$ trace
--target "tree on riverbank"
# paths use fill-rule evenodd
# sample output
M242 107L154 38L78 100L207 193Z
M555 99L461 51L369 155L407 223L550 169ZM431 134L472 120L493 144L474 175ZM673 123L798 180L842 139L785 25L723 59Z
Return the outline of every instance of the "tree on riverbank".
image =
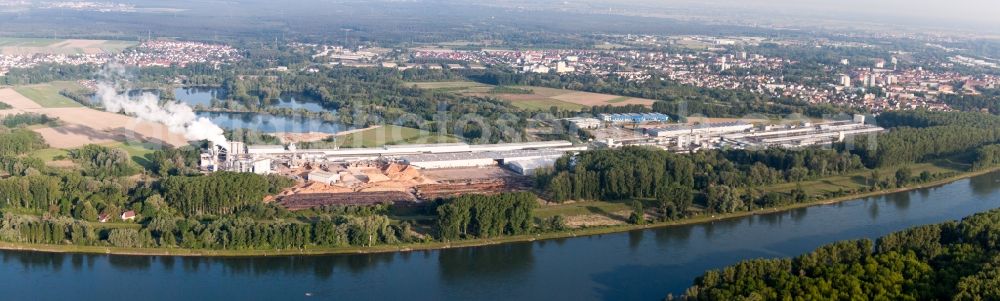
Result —
M964 218L960 221L912 228L884 236L873 242L869 240L842 241L824 246L812 252L790 259L766 259L745 261L719 270L712 270L699 277L680 299L696 300L826 299L943 300L995 300L1000 298L997 283L1000 260L1000 243L995 234L1000 232L1000 210L993 210Z
M535 195L523 192L521 193L506 193L494 195L465 195L446 202L437 208L437 224L440 237L445 240L454 240L462 238L488 238L506 235L516 235L529 233L534 226L533 209L538 206Z

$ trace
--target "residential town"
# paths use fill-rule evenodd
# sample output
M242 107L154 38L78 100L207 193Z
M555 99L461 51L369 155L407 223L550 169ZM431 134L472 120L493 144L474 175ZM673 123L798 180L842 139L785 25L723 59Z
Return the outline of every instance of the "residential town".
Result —
M201 63L215 65L238 60L240 56L236 49L228 45L178 41L153 40L145 42L133 48L128 49L115 57L115 60L127 65L133 65L141 67L154 66L165 67L175 65L182 67L194 63Z
M413 60L430 60L462 62L464 64L446 64L451 69L464 69L464 65L510 68L525 73L583 74L621 78L631 81L645 81L655 76L682 84L705 88L722 89L743 89L772 96L793 98L812 103L826 103L864 108L874 112L921 108L945 111L949 106L939 101L939 96L950 94L977 94L976 87L995 88L1000 86L1000 77L988 74L972 75L955 72L925 70L921 68L897 68L896 57L877 63L875 68L852 67L849 60L841 60L842 66L832 66L825 69L829 77L821 85L808 85L785 80L782 70L799 62L779 57L772 57L724 48L738 42L725 39L698 40L714 47L704 51L688 51L678 52L630 50L478 50L412 49ZM849 72L840 74L835 67L847 67Z
M0 53L0 77L12 69L21 68L31 68L43 64L72 65L101 65L112 61L127 65L142 67L157 66L165 67L177 65L182 67L192 63L203 63L215 65L238 60L242 57L236 49L228 45L194 42L153 40L141 43L120 53L114 53L107 51L96 53L77 53L73 54L37 52L33 53Z
M805 84L785 79L784 70L800 62L786 58L765 56L741 50L743 46L761 44L761 38L731 38L694 36L666 38L631 35L614 39L637 48L624 50L580 49L506 50L498 49L464 50L424 47L403 50L373 47L345 47L337 45L301 43L288 44L295 50L308 53L315 62L352 67L383 67L403 70L411 68L470 70L490 68L506 68L525 73L532 73L610 77L640 82L656 77L685 85L712 89L745 90L775 97L786 97L817 104L825 103L862 108L874 112L923 108L934 110L949 110L948 106L940 101L940 96L954 94L975 95L978 88L995 88L1000 86L1000 77L988 74L973 75L952 71L926 70L921 67L900 67L895 56L877 62L874 66L855 66L846 58L837 66L825 66L823 72L828 78L822 79L820 84ZM97 65L112 61L138 67L178 65L182 67L192 63L220 64L240 59L239 50L227 45L165 40L150 40L116 54L111 52L67 54L45 53L21 54L0 54L0 76L15 68L30 68L40 64ZM955 55L941 65L993 66L991 62ZM704 50L650 50L665 45L686 45L705 46ZM830 47L864 47L856 44L839 42ZM779 41L783 45L795 45L795 41Z

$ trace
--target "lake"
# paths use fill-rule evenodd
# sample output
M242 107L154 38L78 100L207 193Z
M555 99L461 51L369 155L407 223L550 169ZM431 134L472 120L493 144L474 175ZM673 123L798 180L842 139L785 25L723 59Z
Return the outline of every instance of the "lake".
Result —
M285 132L299 133L308 132L336 133L354 128L354 127L335 122L326 121L316 118L306 118L299 116L281 116L262 113L198 112L199 116L208 118L224 129L249 129L264 133ZM193 107L201 106L206 108L211 107L212 99L223 99L227 97L224 89L207 87L179 87L174 89L174 94L176 99ZM281 95L280 99L270 100L266 106L272 108L277 108L299 110L303 109L312 112L330 112L336 114L336 109L326 108L317 101L304 95L286 93ZM143 93L159 94L157 90L130 90L129 95L136 98ZM93 103L99 103L96 94L90 98Z
M336 112L336 109L323 106L320 101L308 96L294 93L283 93L276 99L266 101L260 104L263 108L274 108L300 110L305 110L311 112ZM221 88L201 87L179 87L174 89L174 95L177 100L188 104L193 107L200 105L207 108L211 106L211 99L217 99L224 100L227 96L226 90Z
M225 129L249 129L265 133L285 132L296 133L312 132L335 133L354 128L344 124L335 122L330 122L315 118L307 118L299 116L293 116L273 115L262 113L207 112L197 112L198 116L207 118L217 125Z
M746 259L794 256L838 240L876 237L913 226L943 222L1000 207L1000 174L992 173L935 187L777 213L764 214L695 225L662 228L555 240L441 250L361 255L301 256L253 258L200 258L59 254L1 251L0 288L8 299L31 300L58 300L132 297L153 300L223 299L232 300L326 300L330 299L395 300L554 300L659 300L669 293L679 293L706 270L726 266Z

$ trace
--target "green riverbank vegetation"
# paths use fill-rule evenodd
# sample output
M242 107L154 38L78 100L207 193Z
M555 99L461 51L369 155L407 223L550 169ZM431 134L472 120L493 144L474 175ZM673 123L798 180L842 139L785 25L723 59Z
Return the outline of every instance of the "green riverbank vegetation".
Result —
M866 239L836 242L819 248L809 253L792 258L748 260L726 268L710 271L699 277L679 300L755 300L832 299L911 300L995 300L999 298L1000 246L997 236L1000 231L1000 209L968 216L960 221L916 227L887 235L873 241Z

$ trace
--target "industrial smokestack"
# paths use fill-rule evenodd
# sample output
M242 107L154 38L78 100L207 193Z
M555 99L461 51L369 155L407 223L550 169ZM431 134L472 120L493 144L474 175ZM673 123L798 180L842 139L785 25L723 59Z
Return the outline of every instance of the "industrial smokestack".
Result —
M173 133L183 134L185 138L192 141L197 140L207 140L218 146L228 149L229 145L222 129L206 118L197 116L191 107L186 104L178 102L167 102L161 106L159 97L151 93L143 93L137 98L130 98L126 92L120 95L112 85L103 82L97 84L97 95L101 101L106 111L118 113L123 112L145 121L163 123Z

